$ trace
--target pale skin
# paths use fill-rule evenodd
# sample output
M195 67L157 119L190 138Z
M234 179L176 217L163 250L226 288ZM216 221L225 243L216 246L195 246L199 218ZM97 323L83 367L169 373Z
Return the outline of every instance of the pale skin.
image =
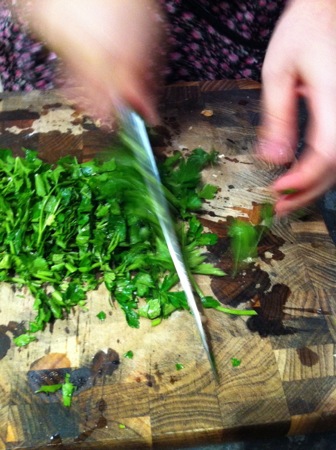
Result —
M285 175L274 182L273 189L277 196L276 211L281 216L310 203L334 185L336 181L336 2L332 0L292 0L280 20L269 45L263 68L263 125L259 151L263 158L276 163L284 163L293 160L297 142L297 102L300 95L306 99L310 117L305 139L306 146L302 156ZM295 195L282 195L281 193L288 190L298 190Z
M27 7L27 0L21 0L19 14L31 27L35 34L47 43L63 60L69 72L69 78L74 79L83 87L80 102L95 116L104 117L110 115L116 103L122 102L130 105L151 122L157 121L154 84L153 78L149 75L154 73L153 66L159 56L155 50L159 47L162 32L157 15L157 8L155 0L32 0Z
M336 0L290 0L274 32L268 48L262 74L263 82L263 106L261 136L256 151L263 159L280 164L287 163L293 159L297 141L297 103L300 95L306 99L310 115L310 120L305 138L306 146L299 162L294 163L288 172L275 181L272 187L276 197L276 210L279 217L310 203L336 183ZM62 57L71 73L80 81L93 114L104 116L110 114L115 104L121 101L130 105L143 115L152 124L158 120L154 91L154 77L148 77L148 73L153 73L163 27L154 12L156 2L152 0L33 0L28 19L33 29ZM281 194L289 190L296 190L295 194Z

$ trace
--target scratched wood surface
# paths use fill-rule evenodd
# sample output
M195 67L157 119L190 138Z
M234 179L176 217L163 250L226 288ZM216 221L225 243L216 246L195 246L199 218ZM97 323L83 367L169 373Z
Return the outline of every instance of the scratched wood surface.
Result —
M214 381L191 316L184 312L179 312L153 329L145 319L138 330L129 328L119 308L109 307L107 292L102 288L89 294L87 311L77 309L66 319L48 328L27 348L16 348L10 341L32 317L32 298L8 285L0 286L0 449L77 448L92 449L159 449L268 436L308 433L333 429L336 423L335 341L336 333L336 251L319 213L312 207L301 220L288 219L276 224L269 235L261 242L258 260L243 269L234 279L230 275L231 262L228 250L227 217L243 217L256 221L261 203L270 199L269 184L282 171L255 161L252 150L258 125L259 85L247 81L229 82L189 83L167 89L162 102L162 125L150 134L157 152L181 149L185 152L199 146L207 150L216 149L220 155L220 163L206 172L205 178L221 187L215 200L206 204L200 216L205 226L219 234L219 242L211 251L210 259L229 273L224 279L201 279L204 290L215 295L223 304L241 308L253 306L258 312L257 318L232 317L210 310L205 313L220 377L219 384ZM37 149L43 159L54 162L60 155L75 154L81 161L104 151L114 138L113 129L107 132L78 113L55 94L34 92L26 95L2 95L0 103L0 148L11 148L20 155L22 147ZM70 409L64 408L59 395L35 395L34 391L42 383L58 382L67 371L78 386ZM96 316L101 309L108 312L107 320L100 322ZM134 352L133 360L122 357L129 349ZM230 358L238 358L242 363L234 368ZM185 369L176 371L176 363L183 363Z

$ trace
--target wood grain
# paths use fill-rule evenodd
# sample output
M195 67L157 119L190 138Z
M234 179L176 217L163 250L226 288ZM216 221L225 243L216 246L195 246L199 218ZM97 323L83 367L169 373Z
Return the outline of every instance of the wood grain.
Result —
M48 448L73 449L162 449L259 437L322 431L335 428L336 415L335 347L336 337L336 251L318 211L312 206L303 220L287 219L276 223L271 234L262 240L257 260L232 277L232 265L227 234L227 217L243 217L255 223L260 213L260 203L273 200L268 186L284 169L259 163L253 156L259 117L260 86L247 80L181 84L167 87L161 106L162 123L151 136L156 153L179 149L186 153L199 146L209 151L214 148L219 152L220 163L205 172L204 179L221 187L214 201L206 203L200 214L203 225L219 235L219 243L211 249L210 259L227 272L225 279L198 279L205 293L216 296L225 305L238 308L253 307L259 312L256 318L233 317L211 310L205 311L219 373L219 384L214 380L191 316L188 312L178 312L154 329L144 319L139 330L129 328L120 309L110 306L107 292L102 288L88 294L88 311L77 309L65 319L47 328L30 347L19 349L12 344L12 339L33 316L32 299L24 290L20 292L7 285L0 286L0 449L41 449ZM81 162L102 153L116 140L114 126L105 131L78 112L55 92L26 94L3 94L0 100L0 148L10 147L18 154L22 154L22 147L37 149L44 160L55 161L61 156L73 153ZM40 382L55 382L67 372L77 377L78 387L70 409L63 408L60 395L33 394ZM100 322L96 316L102 309L108 313L106 321ZM128 359L123 356L129 350L134 351L134 359ZM240 366L232 367L232 358L240 359ZM213 112L207 117L201 113L204 108ZM177 372L176 363L183 363L184 369Z

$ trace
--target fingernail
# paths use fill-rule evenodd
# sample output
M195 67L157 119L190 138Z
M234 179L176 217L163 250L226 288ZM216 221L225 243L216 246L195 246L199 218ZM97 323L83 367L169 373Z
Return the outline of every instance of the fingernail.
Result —
M276 164L284 164L289 162L293 160L294 153L292 148L288 142L283 142L266 139L263 138L258 141L257 145L256 150L257 155L263 159Z

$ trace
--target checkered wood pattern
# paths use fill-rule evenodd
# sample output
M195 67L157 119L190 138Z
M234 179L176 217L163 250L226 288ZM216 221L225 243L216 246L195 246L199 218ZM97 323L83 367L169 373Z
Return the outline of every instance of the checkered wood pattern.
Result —
M253 221L261 203L270 199L269 184L283 169L263 165L254 158L253 151L259 117L260 86L247 80L182 84L167 88L162 101L162 124L150 135L157 153L182 149L186 152L200 146L206 150L217 149L221 163L205 172L205 179L220 186L216 200L206 204L200 215L205 226L219 234L219 242L209 257L229 273L223 280L199 279L205 292L216 295L222 303L237 307L259 305L261 309L257 321L241 317L234 318L211 310L205 312L220 377L219 385L214 380L191 316L180 311L154 329L144 320L139 330L129 329L119 309L108 307L108 296L103 288L89 294L88 311L77 310L66 320L58 322L39 336L39 341L21 350L11 345L0 361L0 449L35 449L39 448L82 449L160 449L256 437L306 433L334 429L336 422L335 340L336 336L336 251L320 215L313 207L307 211L304 220L287 220L275 224L271 235L265 239L257 262L237 278L231 277L227 252L226 217L248 217ZM105 151L115 139L114 127L105 132L64 102L56 93L34 93L28 94L2 94L0 104L0 148L13 148L19 155L22 147L37 149L44 159L55 162L60 155L73 154L83 161ZM0 350L12 338L18 324L32 318L32 299L4 284L0 289ZM59 395L37 395L33 392L44 377L58 379L65 371L77 371L81 384L68 411L63 407ZM109 311L107 319L101 323L96 316L100 310ZM133 360L122 357L129 349L134 352ZM238 358L242 363L234 368L230 358ZM183 363L184 369L176 372L176 363ZM212 110L212 115L201 114L205 110Z

